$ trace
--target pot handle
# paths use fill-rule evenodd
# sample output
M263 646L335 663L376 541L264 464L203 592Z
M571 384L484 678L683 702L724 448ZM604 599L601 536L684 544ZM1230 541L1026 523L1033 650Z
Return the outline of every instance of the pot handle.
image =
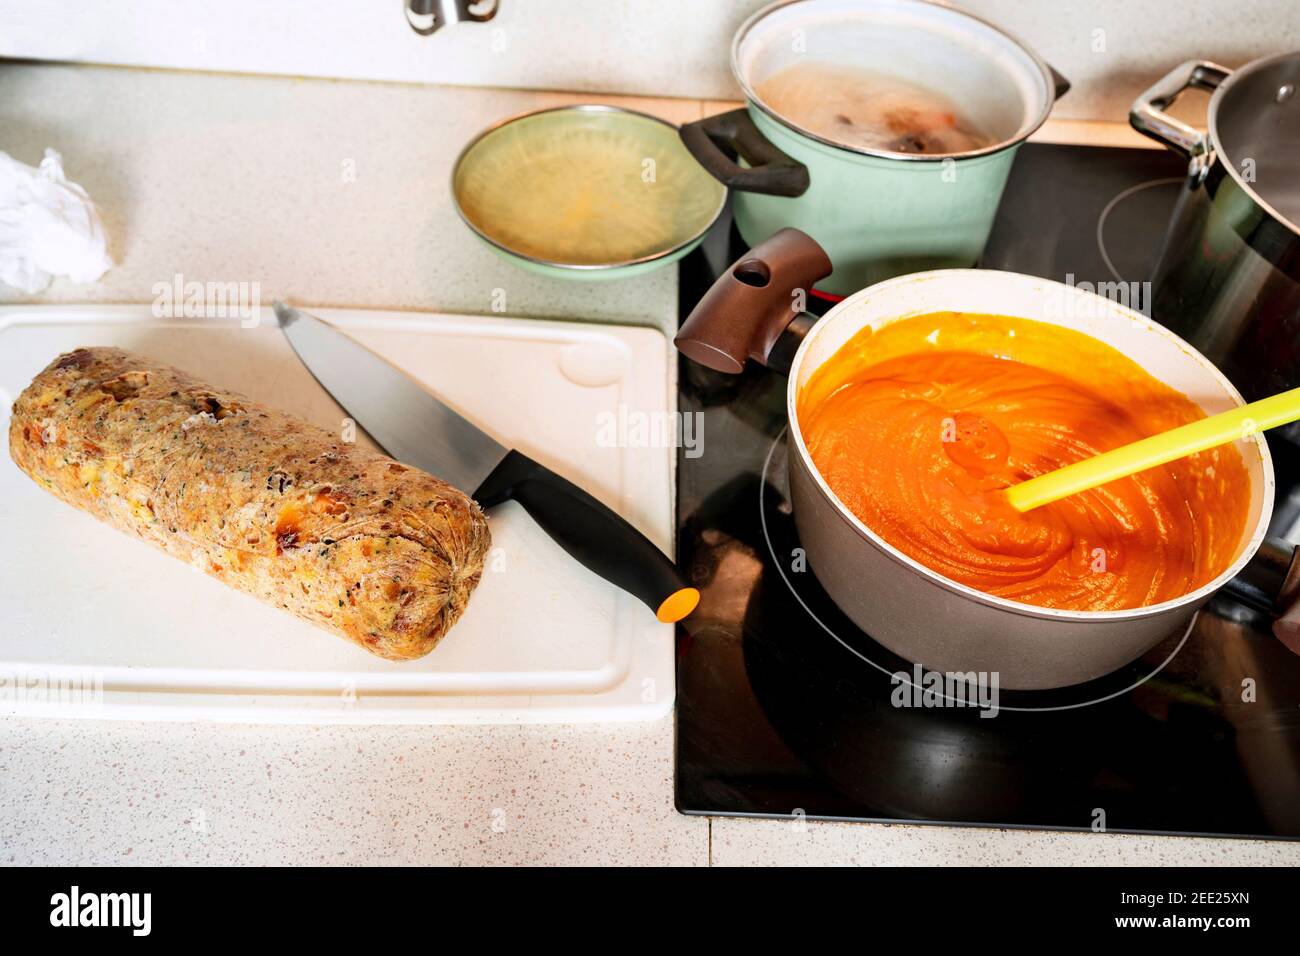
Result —
M817 319L801 309L810 288L833 271L830 259L817 241L795 228L784 228L749 252L719 277L686 318L673 342L680 351L698 364L733 375L741 371L749 358L782 373L787 373L799 342Z
M800 196L809 189L810 181L807 167L786 154L764 137L744 107L683 125L678 132L682 142L697 161L720 182L732 189L788 197ZM728 153L743 158L749 167L741 167Z
M1071 82L1049 64L1045 64L1048 70L1053 83L1053 101L1059 100L1063 96L1071 89Z
M1280 538L1269 537L1265 539L1256 553L1238 575L1229 582L1225 589L1230 595L1245 605L1273 616L1272 630L1276 638L1294 653L1300 655L1300 547Z
M1212 92L1231 75L1231 70L1208 61L1190 60L1179 65L1139 96L1130 110L1130 122L1133 128L1190 159L1207 152L1207 135L1165 112L1186 89L1194 88Z

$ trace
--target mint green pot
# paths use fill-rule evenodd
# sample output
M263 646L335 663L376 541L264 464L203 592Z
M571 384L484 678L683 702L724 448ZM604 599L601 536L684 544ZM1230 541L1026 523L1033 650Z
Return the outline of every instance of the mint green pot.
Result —
M752 247L784 227L795 227L816 239L831 259L835 271L818 288L835 295L848 295L876 282L914 272L974 266L985 247L1018 145L989 155L936 162L909 162L863 155L822 144L790 131L751 104L748 111L755 125L771 143L810 170L810 186L801 197L788 197L738 191L733 198L734 218L742 238Z
M681 140L707 170L732 189L734 220L745 243L756 246L784 227L793 227L811 236L829 254L834 272L817 287L833 295L847 295L876 282L912 272L974 266L983 252L1019 145L1041 126L1068 84L1024 44L976 16L927 0L804 0L774 3L751 16L738 30L732 45L732 70L747 99L746 107L683 126ZM916 154L835 143L767 107L755 91L773 73L806 62L869 65L871 69L922 83L950 96L974 124L994 136L991 145L964 153Z

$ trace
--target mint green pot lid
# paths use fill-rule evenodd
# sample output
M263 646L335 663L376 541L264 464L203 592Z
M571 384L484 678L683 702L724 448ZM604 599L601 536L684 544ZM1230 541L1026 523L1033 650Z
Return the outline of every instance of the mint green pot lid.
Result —
M598 281L636 277L676 261L698 246L725 206L728 191L704 171L681 145L675 125L657 117L621 107L599 104L583 104L539 109L512 116L488 127L466 145L453 165L451 188L453 203L463 222L494 252L524 270L549 277ZM663 208L673 221L661 245L607 261L570 261L544 250L545 239L511 237L508 225L484 215L472 202L467 184L477 165L480 169L493 160L492 152L511 145L501 137L509 137L528 146L555 141L579 128L586 136L607 129L610 139L637 142L638 156L661 158L673 166L672 188L665 190ZM490 183L490 188L506 191L515 187L514 181Z
M687 245L649 260L616 266L588 267L566 266L536 261L504 249L498 245L480 237L484 244L492 253L524 271L551 278L595 282L629 279L641 276L678 261L699 246L705 236L701 235Z

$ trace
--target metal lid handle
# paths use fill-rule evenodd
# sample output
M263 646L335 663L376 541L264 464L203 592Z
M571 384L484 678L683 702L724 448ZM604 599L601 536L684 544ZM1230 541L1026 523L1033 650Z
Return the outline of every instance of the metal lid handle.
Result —
M429 36L447 24L464 21L486 22L494 18L499 6L499 0L427 0L403 0L404 14L413 31L422 36Z

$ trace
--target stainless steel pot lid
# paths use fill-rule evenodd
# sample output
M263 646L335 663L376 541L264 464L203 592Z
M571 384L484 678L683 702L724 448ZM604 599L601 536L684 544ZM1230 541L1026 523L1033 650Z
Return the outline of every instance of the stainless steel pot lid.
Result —
M987 155L1023 141L1048 118L1058 86L1063 87L1046 63L1021 42L975 16L926 0L781 0L755 13L739 28L732 45L732 69L747 98L776 121L812 139L833 147L882 158L929 161ZM873 72L910 81L950 99L971 126L986 133L991 142L979 148L949 153L921 153L864 146L814 130L773 108L760 94L758 89L775 75L794 66L811 63L863 67Z
M1300 51L1262 59L1237 70L1215 91L1207 111L1207 122L1212 142L1234 179L1278 220L1300 235Z

